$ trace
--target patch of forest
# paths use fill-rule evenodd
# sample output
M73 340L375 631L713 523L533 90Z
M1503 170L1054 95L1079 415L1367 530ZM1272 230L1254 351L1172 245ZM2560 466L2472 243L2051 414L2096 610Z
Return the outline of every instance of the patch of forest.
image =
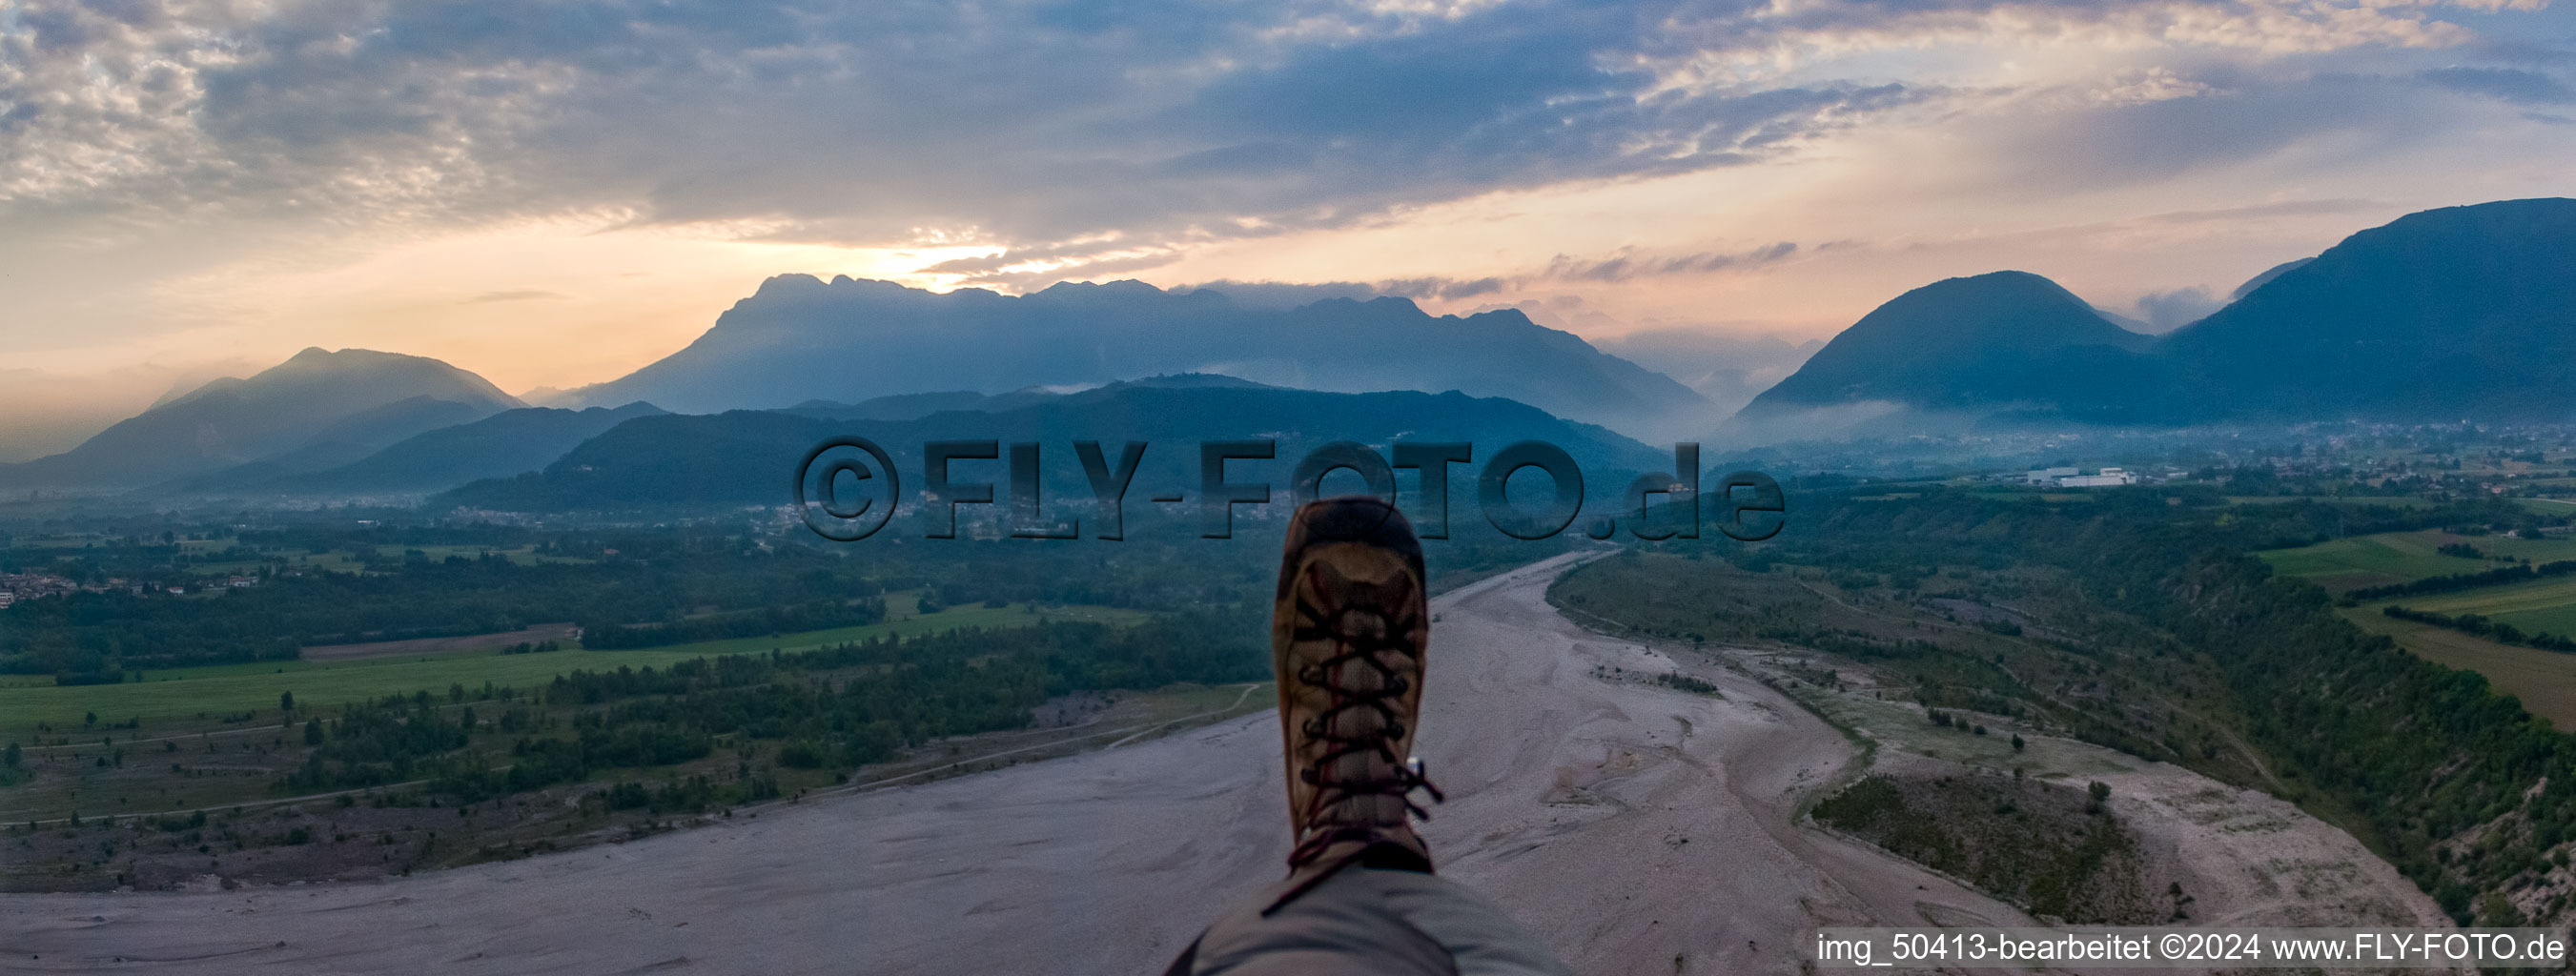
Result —
M2030 912L2079 925L2143 925L2169 921L2171 905L2160 906L2144 877L2144 861L2136 836L2103 806L2109 788L2096 782L2081 790L2016 776L1987 775L1908 778L1873 773L1818 804L1812 815L1819 821L1869 841L1893 853L1965 880Z
M2526 632L2511 624L2498 622L2479 614L2450 615L2432 611L2423 611L2392 604L2382 610L2384 616L2451 629L2503 643L2565 653L2576 653L2576 640L2547 632Z

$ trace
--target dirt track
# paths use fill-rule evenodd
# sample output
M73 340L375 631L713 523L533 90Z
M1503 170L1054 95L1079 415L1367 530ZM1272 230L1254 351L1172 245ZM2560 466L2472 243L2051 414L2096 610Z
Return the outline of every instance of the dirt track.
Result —
M997 772L766 811L761 817L614 846L377 883L170 894L10 896L0 900L0 959L29 971L609 973L632 972L1123 973L1156 971L1226 900L1277 878L1286 846L1275 715L1266 712L1158 740ZM1561 557L1440 597L1421 749L1450 797L1425 830L1447 874L1486 891L1539 932L1580 972L1796 972L1795 936L1815 924L2031 924L2019 912L1902 862L1793 824L1796 799L1838 771L1852 751L1839 733L1765 687L1702 663L1688 669L1722 686L1723 700L1594 674L1603 665L1654 673L1675 665L1647 649L1584 632L1546 606L1544 587L1573 557Z

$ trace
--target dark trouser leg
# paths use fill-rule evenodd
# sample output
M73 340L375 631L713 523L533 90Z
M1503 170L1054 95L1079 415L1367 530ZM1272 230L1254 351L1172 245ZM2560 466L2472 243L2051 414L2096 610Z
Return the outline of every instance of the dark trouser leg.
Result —
M1281 905L1270 907L1293 883L1285 881L1230 908L1198 939L1180 972L1206 976L1284 976L1288 974L1400 976L1562 976L1569 972L1542 943L1488 900L1451 881L1420 872L1374 869L1352 864Z

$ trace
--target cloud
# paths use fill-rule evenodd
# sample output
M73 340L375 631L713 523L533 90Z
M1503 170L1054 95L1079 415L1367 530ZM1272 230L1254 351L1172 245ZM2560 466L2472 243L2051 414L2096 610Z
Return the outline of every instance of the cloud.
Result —
M1727 415L1793 372L1823 344L1815 340L1793 344L1773 335L1743 335L1706 327L1662 327L1592 340L1595 347L1671 376L1699 392Z
M2286 200L2242 206L2165 212L2137 218L2140 222L2174 225L2234 225L2253 218L2296 216L2365 214L2383 209L2388 205L2381 201L2351 198Z
M1154 0L1076 11L1062 5L1013 5L978 14L941 4L843 4L804 0L748 5L601 0L549 3L116 5L36 0L0 33L0 208L78 205L153 217L203 210L419 221L488 219L590 208L626 209L641 224L773 219L779 237L882 244L928 230L1041 246L1123 226L1167 235L1249 233L1246 217L1270 226L1330 226L1399 205L1498 187L1728 165L1766 157L1799 134L1827 130L1918 96L1905 86L1830 83L1734 93L1643 97L1651 79L1616 53L1653 40L1651 11L1608 5L1509 7L1431 16L1313 0L1243 8Z
M747 5L651 0L394 4L30 0L0 32L0 215L87 214L142 222L204 211L326 221L476 221L574 211L621 211L642 225L764 220L777 238L879 244L935 233L1040 249L1118 229L1145 245L1334 225L1491 189L1680 172L1785 159L1813 140L1906 109L1987 95L1865 70L1834 77L1834 60L1938 44L2186 45L2276 53L2458 44L2476 35L2415 5L2307 2L2012 3L1969 0L1408 5L1301 0L1258 6L1148 0L1109 5L772 2ZM2151 71L2105 91L2119 99L2180 97L2203 82Z
M1242 304L1276 308L1292 307L1331 298L1364 299L1385 296L1425 299L1457 300L1557 283L1617 283L1643 277L1700 274L1753 267L1782 260L1798 252L1795 243L1781 242L1742 252L1700 252L1664 256L1625 249L1611 257L1577 258L1560 254L1542 268L1516 274L1473 278L1419 277L1369 282L1338 281L1311 283L1220 280L1185 286L1178 290L1207 289L1226 294Z
M2028 226L2021 214L2066 195L2070 221L2185 200L2260 200L2242 163L2304 159L2284 193L2405 195L2343 177L2407 147L2473 146L2562 125L2570 59L2564 8L2390 0L1674 0L1505 2L1009 0L993 3L659 0L377 2L373 0L20 0L0 5L0 265L30 269L0 293L31 325L0 334L13 350L99 346L113 330L213 347L309 300L280 290L225 304L189 301L193 283L254 271L354 263L404 242L543 223L783 245L815 243L921 253L861 269L822 249L752 249L789 265L1012 290L1149 271L1213 253L1197 275L1265 278L1230 255L1319 254L1317 231L1379 229L1452 209L1508 210L1550 192L1610 194L1722 169L1801 201L1832 180L1895 197L1927 183L1915 225L1820 204L1815 229L1716 198L1672 201L1715 226L1431 253L1396 270L1318 260L1297 265L1373 293L1457 301L1552 285L1598 291L1783 266L1822 267L1822 244L1768 254L1753 245L1790 234L1897 241ZM428 292L529 316L552 308L517 286L550 284L593 304L600 294L512 269ZM1997 202L1991 221L1935 218Z
M2278 157L2325 140L2346 153L2394 152L2418 145L2465 120L2449 96L2434 93L2410 77L2211 64L2188 77L2203 93L2139 101L2106 101L2033 90L2005 99L1994 110L1961 117L1954 126L1957 136L1976 148L1978 184L1993 191L2050 194L2146 185Z
M1785 241L1739 253L1706 252L1664 257L1642 257L1623 253L1615 257L1599 260L1582 260L1560 255L1550 263L1544 277L1562 281L1597 282L1622 282L1636 277L1704 273L1771 263L1788 258L1797 252L1797 244Z
M486 292L464 300L459 304L482 304L550 299L558 299L566 297L556 292L541 290L508 290Z
M1381 290L1387 294L1420 299L1462 299L1494 293L1520 284L1519 279L1507 279L1496 276L1468 279L1437 277L1423 277L1391 280L1379 283Z
M2203 286L2188 287L2149 293L2136 300L2137 317L2147 323L2154 334L2166 333L2204 317L2226 304Z
M2420 72L2419 77L2441 88L2493 98L2519 105L2558 105L2576 103L2576 89L2549 75L2533 70L2509 68L2447 67Z

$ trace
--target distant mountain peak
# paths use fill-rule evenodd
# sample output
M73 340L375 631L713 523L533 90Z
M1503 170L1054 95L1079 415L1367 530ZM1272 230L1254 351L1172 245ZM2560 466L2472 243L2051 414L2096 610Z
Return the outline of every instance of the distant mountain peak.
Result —
M2576 198L2536 198L2426 210L2351 235L2312 259L2277 269L2228 306L2171 334L2160 348L2205 395L2190 398L2182 417L2219 415L2267 419L2538 420L2561 422L2576 412Z
M442 361L426 357L354 347L330 350L316 345L300 351L271 370L341 369L400 364L433 364L439 367L453 368Z
M1031 295L1053 298L1107 296L1111 297L1158 296L1165 294L1164 290L1149 283L1133 279L1120 279L1107 282L1060 281Z
M1937 323L1951 339L2008 340L2142 345L2146 337L2122 329L2087 303L2051 279L2025 271L2006 270L1940 280L1901 294L1861 321L1883 328L1912 328Z
M1277 386L1345 392L1409 389L1507 397L1572 418L1615 425L1710 409L1703 398L1680 383L1517 315L1432 316L1407 299L1329 300L1283 311L1242 306L1215 290L1168 291L1142 281L1062 282L1020 297L966 289L941 294L889 282L836 278L828 286L809 275L780 275L766 280L685 349L617 380L579 391L567 402L597 404L644 398L690 413L743 408L832 410L915 393L1078 389L1154 375L1209 373Z
M2355 233L2315 257L2277 265L2245 283L2229 304L2156 340L2121 330L2050 281L2015 271L1936 282L1898 296L1839 335L1797 372L1747 405L1745 414L1880 401L1916 408L2014 410L2025 416L2124 422L2500 420L2563 422L2576 412L2576 199L2544 198L2425 210Z
M2229 296L2230 301L2240 299L2281 276L2313 261L2315 257L2311 256L2291 260L2274 266L2246 281L2231 292Z
M479 376L432 358L354 348L337 351L312 346L245 379L220 379L119 422L68 452L27 462L8 472L11 483L128 488L173 481L316 447L318 438L335 442L340 450L371 449L439 424L457 423L525 405Z
M807 292L816 292L830 287L839 286L852 279L836 277L829 286L814 275L802 273L786 273L772 276L763 280L755 291L753 298L772 297Z
M1123 380L1104 385L1098 390L1114 390L1132 388L1192 389L1219 388L1242 389L1284 389L1280 387L1216 373L1198 372L1160 374L1133 380Z
M2030 272L2009 270L1945 279L1906 292L1878 307L1817 351L1798 371L1755 398L1744 411L1757 416L1801 408L1879 401L1952 410L2029 403L2054 404L2069 392L2063 388L2080 362L2126 357L2154 342L2151 338L2122 328L2054 281Z

